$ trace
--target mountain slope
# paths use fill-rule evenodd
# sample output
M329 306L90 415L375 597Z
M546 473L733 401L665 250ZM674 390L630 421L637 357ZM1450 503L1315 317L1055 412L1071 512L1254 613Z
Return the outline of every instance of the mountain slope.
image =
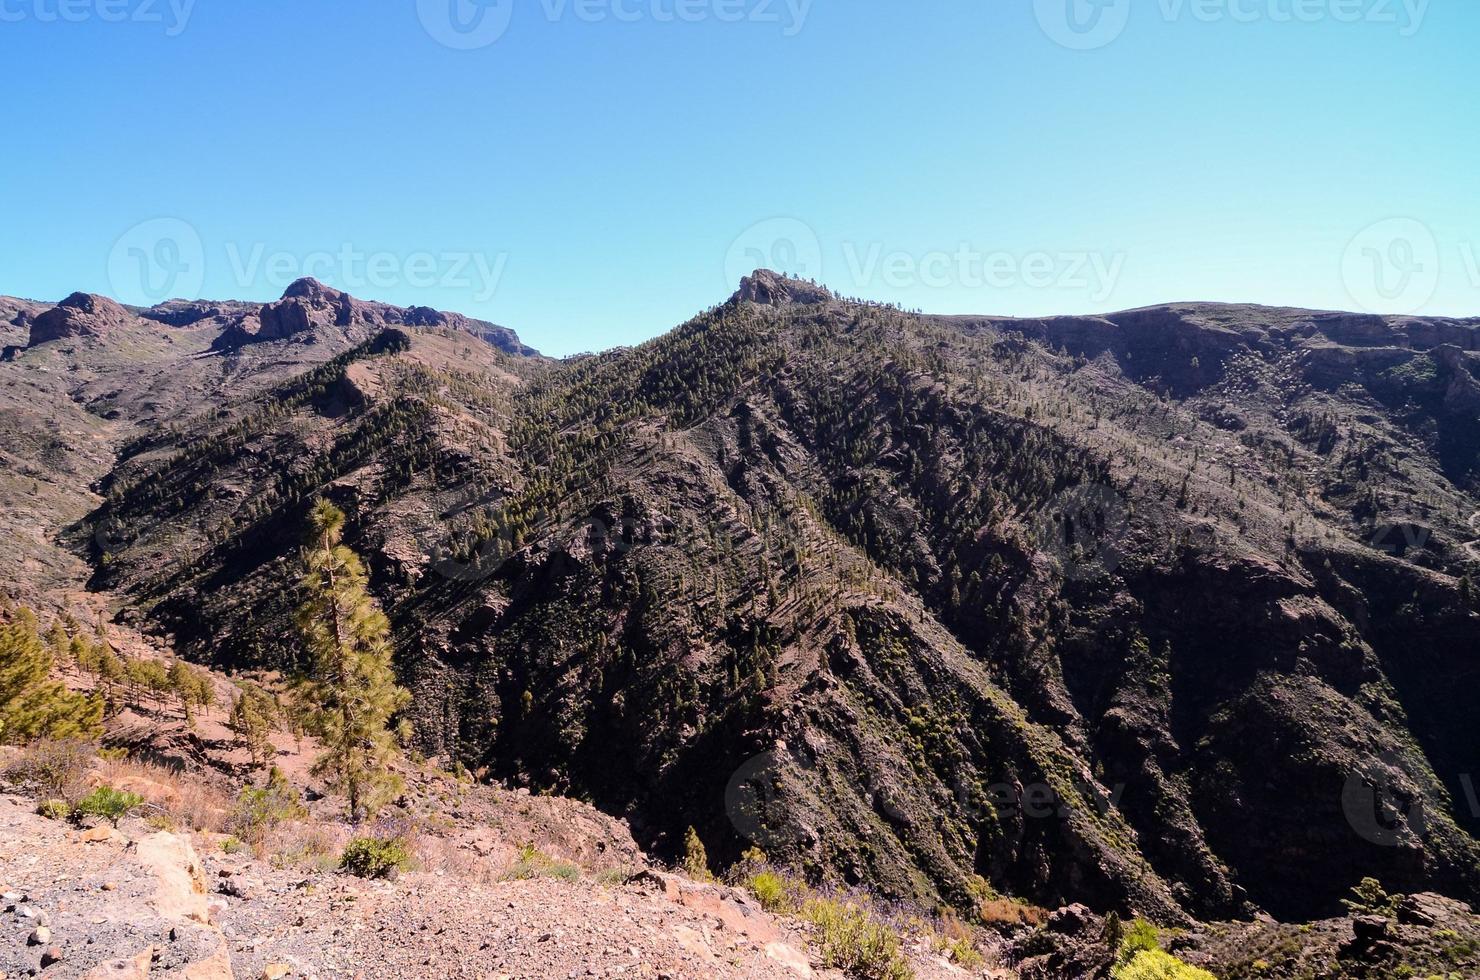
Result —
M672 850L692 823L719 858L734 859L751 840L819 877L968 906L992 888L1048 904L1079 901L1176 920L1267 910L1286 918L1327 914L1363 874L1401 890L1480 896L1480 819L1466 805L1464 775L1480 768L1465 695L1480 679L1480 614L1463 585L1480 497L1477 324L1186 304L1089 319L932 318L840 299L818 286L757 272L730 301L642 347L559 363L512 355L452 329L308 315L309 331L343 339L309 374L277 373L187 419L143 426L112 467L88 526L107 529L93 585L140 605L146 625L216 664L292 667L293 566L304 511L317 494L350 513L349 543L369 556L379 597L393 618L421 746L524 785L576 794L629 817L643 842ZM293 331L239 347L262 355L294 348Z

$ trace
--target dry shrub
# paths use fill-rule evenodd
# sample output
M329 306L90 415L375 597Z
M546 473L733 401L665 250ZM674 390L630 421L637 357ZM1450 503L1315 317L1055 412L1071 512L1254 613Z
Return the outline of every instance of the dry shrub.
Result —
M444 876L455 880L481 884L489 884L499 879L499 874L495 872L488 860L461 842L443 837L421 836L415 843L415 851L420 867L429 873L440 873Z
M265 835L261 844L254 848L257 856L280 868L295 867L321 871L331 871L337 868L340 854L351 837L349 828L340 824L327 824L311 821L297 821L274 826Z
M188 775L172 767L115 756L105 756L98 759L91 779L96 783L113 786L140 795L144 800L146 814L164 818L163 822L180 829L217 833L224 829L231 804L229 797L213 780L197 775Z
M983 925L1000 928L1027 925L1035 928L1042 925L1047 921L1049 914L1048 910L1021 901L1004 898L997 898L981 903L977 910Z
M16 753L3 772L7 781L31 791L41 799L59 799L74 805L95 787L89 778L97 753L97 747L94 743L72 740L53 740L43 739L32 743Z

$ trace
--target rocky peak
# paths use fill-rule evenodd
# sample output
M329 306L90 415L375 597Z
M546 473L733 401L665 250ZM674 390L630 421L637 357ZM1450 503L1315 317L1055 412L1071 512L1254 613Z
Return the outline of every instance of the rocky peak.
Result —
M99 336L130 321L132 315L116 302L98 295L75 292L51 309L36 316L31 320L29 346L33 346L53 340L78 336Z
M368 339L387 327L405 326L448 329L464 331L508 353L520 356L538 356L538 352L522 344L512 330L490 323L422 306L403 308L379 302L360 300L347 293L306 276L290 284L280 300L264 305L251 313L238 315L223 331L214 346L225 351L260 341L278 340L316 334L357 343Z
M341 301L348 298L348 294L327 285L311 277L303 277L290 284L283 293L282 300L299 299L305 299L316 303Z
M260 327L256 335L257 340L281 339L322 326L347 327L353 322L358 303L347 294L311 278L302 278L289 285L279 301L263 306L259 313Z
M815 283L789 277L767 269L760 269L742 280L739 288L732 298L734 302L746 302L781 307L792 305L806 305L832 302L836 298L830 290Z

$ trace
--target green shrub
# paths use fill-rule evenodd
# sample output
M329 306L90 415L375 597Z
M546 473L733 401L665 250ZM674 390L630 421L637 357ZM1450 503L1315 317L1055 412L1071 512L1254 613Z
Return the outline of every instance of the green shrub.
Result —
M142 797L131 792L117 790L109 786L101 786L78 802L73 809L73 816L77 818L93 816L109 820L115 826L125 816L144 802Z
M526 845L521 848L519 858L503 875L503 880L526 880L544 877L551 877L566 881L577 881L583 875L579 867L568 862L559 861L547 855L532 845Z
M768 912L777 913L794 913L798 907L798 888L779 874L769 870L762 870L751 876L745 883L747 889Z
M272 829L287 821L307 817L307 811L301 803L297 794L290 786L277 768L273 767L267 785L263 788L246 787L241 790L227 821L227 830L242 841L255 847L260 847Z
M597 883L606 888L615 888L623 885L636 873L632 869L620 868L614 868L599 872L596 876Z
M249 850L248 846L238 838L234 836L229 836L220 842L220 847L223 853L230 855L238 854Z
M1213 974L1191 966L1159 949L1139 951L1127 962L1112 970L1112 980L1218 980Z
M859 905L817 897L807 902L801 914L817 928L813 939L823 965L840 969L864 980L913 980L915 974L901 953L899 939L888 926L875 920Z
M37 814L48 819L57 820L68 820L72 815L72 807L62 799L48 799L39 803L36 809Z
M1121 963L1129 962L1139 952L1160 950L1159 931L1152 923L1140 918L1135 918L1125 930L1119 946L1118 957Z
M974 944L967 939L961 938L954 939L944 936L939 936L935 942L935 949L950 961L966 969L975 969L984 965L985 960Z
M1392 917L1404 896L1397 894L1388 894L1376 878L1366 877L1352 889L1352 899L1342 899L1342 904L1353 914L1372 914Z
M339 864L341 869L361 878L389 878L411 866L411 855L404 841L398 838L383 839L362 837L352 840L344 849Z
M18 758L6 770L4 775L8 781L32 789L41 799L59 799L74 801L87 792L87 778L98 750L95 744L77 740L40 740L24 748Z
M695 829L691 826L686 831L684 843L684 853L681 865L684 872L696 880L706 881L712 878L706 850Z

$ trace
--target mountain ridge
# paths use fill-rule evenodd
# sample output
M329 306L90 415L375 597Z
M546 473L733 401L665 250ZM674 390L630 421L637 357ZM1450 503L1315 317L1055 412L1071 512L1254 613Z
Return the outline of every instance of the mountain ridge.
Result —
M815 877L965 906L980 884L1051 906L1073 900L1177 922L1265 910L1287 918L1329 913L1353 884L1352 855L1391 886L1474 899L1479 815L1466 812L1461 777L1477 766L1462 693L1480 674L1472 652L1480 617L1464 598L1480 421L1464 406L1477 376L1474 350L1364 348L1333 342L1307 312L1197 306L1215 330L1162 311L1126 311L1114 334L988 317L933 317L844 300L815 285L758 272L728 302L643 345L565 362L514 356L449 329L390 324L328 349L275 336L242 346L233 377L148 381L154 392L199 383L195 405L140 411L116 395L117 375L75 392L90 415L116 404L117 455L92 467L98 492L69 533L91 564L91 583L161 641L218 665L290 669L291 563L306 502L327 495L348 513L347 539L368 558L377 595L393 619L422 749L532 789L579 793L630 819L643 844L670 852L689 823L725 861L754 841ZM1342 801L1343 785L1403 803L1396 823L1368 833ZM43 344L4 369L22 372L66 353Z

